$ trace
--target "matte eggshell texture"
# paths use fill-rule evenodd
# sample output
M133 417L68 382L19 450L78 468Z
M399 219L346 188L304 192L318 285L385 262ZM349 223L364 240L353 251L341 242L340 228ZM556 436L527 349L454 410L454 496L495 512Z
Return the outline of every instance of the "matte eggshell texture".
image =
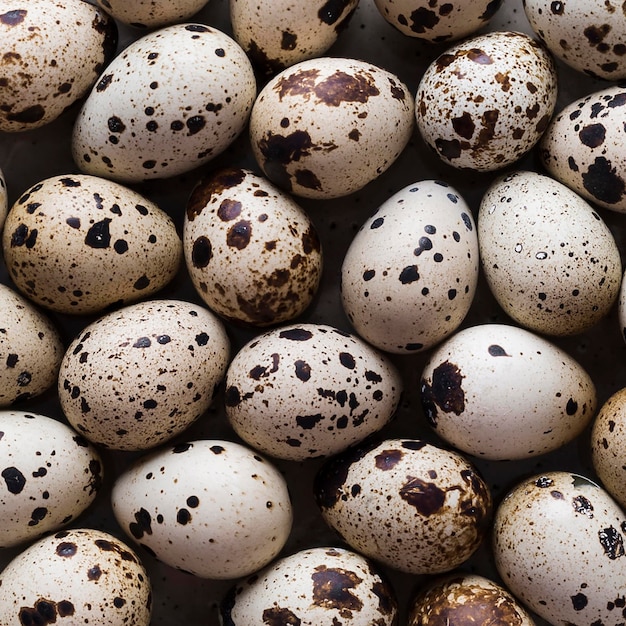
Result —
M317 626L324 624L341 624L345 626L395 626L398 622L398 609L393 590L377 570L376 566L362 556L345 548L318 547L304 550L278 560L254 576L237 584L223 600L221 612L222 623L232 626L266 626L270 624Z
M55 384L64 348L58 331L51 321L27 300L5 285L0 285L0 407L6 407L17 401L40 395Z
M344 196L360 189L390 167L407 145L414 127L414 101L407 88L398 77L383 69L365 61L342 58L321 57L300 62L283 71L266 84L255 102L250 119L250 137L254 156L267 177L282 188L299 196L314 198L331 198Z
M256 68L266 75L274 74L295 63L314 57L320 56L328 50L348 23L360 0L310 0L303 2L289 0L230 0L230 14L234 37L248 54Z
M106 315L87 326L69 345L60 367L58 389L61 406L70 424L92 442L119 450L143 450L165 442L181 432L206 412L225 373L229 355L229 341L221 321L209 311L195 304L173 300L154 300L133 305Z
M249 444L265 453L282 459L301 460L335 454L377 432L390 421L399 403L402 383L398 370L386 357L359 338L326 325L302 324L281 327L265 333L246 344L231 362L226 377L226 414L236 433Z
M416 115L418 128L424 140L448 165L480 171L494 171L517 161L535 145L548 125L554 109L557 93L557 74L552 58L540 44L525 34L505 31L495 31L465 40L451 47L437 58L426 70L418 86L416 98Z
M502 0L454 0L450 2L443 0L375 0L376 6L385 19L405 35L437 43L459 39L473 33L487 24L502 4Z
M575 69L589 75L610 80L619 80L626 77L626 61L623 57L626 53L626 15L621 3L606 2L602 0L583 0L552 2L544 0L524 0L523 6L527 17L533 29L553 54Z
M145 569L134 552L124 543L108 533L93 529L82 528L55 533L40 540L15 557L0 574L0 622L5 626L24 626L28 624L88 624L98 626L149 626L152 605L151 585Z
M617 624L623 622L624 592L626 585L626 561L624 557L624 531L626 520L623 512L605 491L584 477L566 472L551 472L525 480L509 493L497 510L494 521L493 544L496 566L506 586L524 603L554 626L567 626L571 624Z
M2 85L0 89L0 132L13 132L35 129L56 119L66 108L85 95L114 54L117 42L117 30L114 22L101 10L82 0L0 0L0 39L4 53L0 63Z
M306 212L295 203L291 197L277 188L264 178L248 170L233 168L215 172L195 186L188 203L184 225L183 244L187 268L198 294L212 310L229 320L260 326L273 325L293 319L305 311L317 292L322 270L321 244L315 227Z
M112 494L113 511L118 522L125 532L149 552L165 563L203 578L232 579L249 575L267 565L282 549L290 533L292 521L292 510L285 480L277 469L253 451L237 443L215 440L205 440L181 444L151 454L141 459L117 478Z
M4 479L0 483L0 548L10 547L58 529L75 519L92 503L101 487L103 478L101 460L96 450L83 438L62 422L42 415L16 411L0 411L0 476Z
M241 47L231 38L217 29L200 24L178 24L152 32L132 43L113 60L90 93L75 122L72 141L72 151L75 162L82 171L124 182L138 182L150 179L171 177L203 165L226 149L244 131L256 94L256 81L251 64Z
M461 330L434 351L424 368L421 380L421 400L428 422L442 438L464 452L490 460L507 460L528 458L559 448L579 435L594 416L597 401L594 383L582 366L565 352L545 339L521 328L500 324L485 324Z
M491 291L504 311L519 324L536 332L557 336L573 335L588 330L609 313L618 296L622 277L622 267L619 249L611 231L596 211L578 195L554 179L534 172L520 171L493 181L482 199L478 217L478 234L482 266Z
M2 170L0 170L0 234L8 211L8 196L6 184Z
M131 0L96 0L97 4L117 20L137 28L153 28L175 23L188 19L203 8L210 0Z
M549 125L539 144L539 155L549 174L588 200L602 207L626 214L626 130L623 125L626 112L626 88L616 85L595 92L564 107Z
M15 202L6 219L3 237L3 251L8 270L17 287L31 300L37 304L57 312L73 314L97 313L112 305L119 305L150 296L170 282L175 276L183 257L182 244L172 219L155 204L129 188L102 178L79 174L52 177L40 182L27 191Z
M391 439L349 450L329 460L316 476L315 489L317 501L326 522L355 550L402 572L413 574L436 574L454 569L466 560L478 549L490 524L492 500L488 487L469 462L460 455L420 440Z
M341 285L343 308L358 334L382 350L397 353L410 353L430 348L454 331L464 319L473 300L477 285L479 265L478 240L471 211L456 191L446 183L435 181L421 181L406 187L387 200L363 225L351 243L343 262Z

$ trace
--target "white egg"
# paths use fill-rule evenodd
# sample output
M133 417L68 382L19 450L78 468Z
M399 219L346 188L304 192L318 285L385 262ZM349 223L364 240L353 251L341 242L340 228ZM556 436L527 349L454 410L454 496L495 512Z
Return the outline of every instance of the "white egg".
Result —
M209 0L134 0L130 2L123 0L96 0L98 5L117 20L123 23L128 24L136 28L154 28L183 21L189 18L199 11L207 4Z

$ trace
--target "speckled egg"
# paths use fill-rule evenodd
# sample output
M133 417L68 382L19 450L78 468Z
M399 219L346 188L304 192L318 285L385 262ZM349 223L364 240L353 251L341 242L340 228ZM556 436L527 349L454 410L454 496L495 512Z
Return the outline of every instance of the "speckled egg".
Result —
M495 626L534 626L535 622L524 608L504 587L481 575L460 572L440 577L426 584L411 603L407 626L470 626L476 624Z
M5 224L3 239L4 258L11 277L19 289L33 302L56 312L75 314L93 313L148 297L167 285L174 278L183 258L182 243L172 219L154 203L131 189L103 178L79 174L54 176L38 183L22 194L9 211Z
M209 311L198 305L177 300L155 300L132 305L106 315L84 328L68 347L60 367L58 382L59 402L70 424L91 441L105 447L123 450L143 450L160 444L180 433L207 411L226 370L229 356L229 341L221 321Z
M416 97L416 116L418 129L424 141L444 162L457 168L485 171L493 171L515 162L533 148L547 127L555 107L557 92L557 74L551 55L536 41L523 33L505 31L495 31L462 41L441 54L426 70L418 86Z
M289 535L292 522L292 510L286 483L281 473L269 462L253 451L237 443L218 440L205 440L181 444L155 452L141 459L119 476L115 483L112 494L113 512L122 529L148 552L167 564L202 578L219 579L233 579L249 575L267 565L282 549Z
M435 574L452 570L468 559L480 546L490 524L492 500L488 487L470 463L460 455L420 440L389 439L351 449L326 462L317 475L314 486L316 498L324 519L348 545L362 554L403 572L413 574Z
M231 168L214 172L195 187L188 202L183 231L183 244L187 269L198 294L211 309L228 320L259 326L266 326L288 321L304 312L317 292L322 272L322 253L320 240L315 227L308 215L290 196L280 190L263 177L245 169Z
M298 62L314 57L318 57L327 51L346 27L360 0L319 0L304 2L289 0L230 0L230 15L234 36L251 59L254 66L263 74L272 75Z
M148 34L132 43L114 59L93 88L76 119L72 140L72 151L75 162L83 172L129 183L151 179L172 177L203 165L225 150L244 131L256 94L256 81L251 64L241 47L231 38L215 28L200 24L188 23L169 26Z
M618 246L610 230L596 211L576 193L552 178L531 171L519 171L495 180L483 195L478 216L478 234L482 266L491 291L504 311L519 324L536 332L557 336L573 335L588 330L609 313L618 296L622 277L622 266Z
M94 529L81 528L61 531L40 540L15 557L0 574L0 623L6 626L17 626L59 624L89 624L93 626L149 626L152 606L151 584L145 569L135 553L124 543L109 533Z
M85 439L63 423L47 416L19 411L0 411L0 516L3 521L0 527L0 548L10 547L63 527L80 515L94 500L102 485L103 469L99 454Z
M13 132L34 129L53 121L68 107L86 94L114 54L117 42L117 29L114 22L101 10L82 0L0 0L0 39L4 53L0 61L0 132Z
M571 188L587 200L604 208L626 214L626 130L623 125L626 112L626 87L617 85L600 90L569 104L552 120L539 144L541 161L550 175Z
M280 187L299 196L311 198L330 198L344 196L360 189L388 169L408 144L414 125L414 101L406 86L392 73L365 61L343 58L323 57L300 62L281 72L266 84L255 102L250 119L250 135L253 154L266 176Z
M358 337L327 325L301 324L277 328L257 337L244 346L232 360L226 375L226 414L232 426L239 436L256 449L275 457L291 460L301 460L335 454L377 432L391 420L399 403L402 386L400 374L392 362Z
M611 80L618 80L626 77L626 63L624 59L626 52L626 15L622 3L600 0L557 1L545 0L524 0L523 6L531 27L554 55L576 70L583 72L591 76Z
M8 194L5 179L2 171L0 168L0 231L1 233L8 209Z
M230 626L266 626L270 624L283 625L320 625L324 624L395 626L398 622L398 609L394 591L378 570L377 566L362 556L345 548L327 547L316 547L298 552L277 561L247 580L239 583L224 598L221 609L221 622Z
M154 28L183 21L191 17L205 6L209 0L136 0L129 2L122 0L96 0L97 4L117 20L137 28Z
M363 225L351 243L343 262L341 277L341 291L343 307L350 321L359 335L382 350L397 353L410 353L430 348L454 331L464 319L474 298L479 270L478 240L471 211L462 197L446 182L427 180L407 186L388 199Z
M466 453L492 460L507 460L528 458L557 449L578 436L594 416L596 405L596 390L592 379L579 363L563 350L539 336L519 327L500 324L484 324L459 331L433 352L421 375L421 402L428 424L445 440Z
M16 402L40 395L54 385L63 355L64 348L58 331L50 320L28 301L5 285L0 285L0 407L6 407Z
M435 0L375 0L375 4L382 16L403 34L436 43L446 42L465 37L486 26L502 4L502 0L457 0L450 2Z
M508 494L497 510L494 521L493 547L497 569L505 584L517 597L540 616L555 626L569 626L573 624L621 624L624 618L626 579L626 564L623 533L626 526L624 513L605 491L585 477L567 472L551 472L524 480Z

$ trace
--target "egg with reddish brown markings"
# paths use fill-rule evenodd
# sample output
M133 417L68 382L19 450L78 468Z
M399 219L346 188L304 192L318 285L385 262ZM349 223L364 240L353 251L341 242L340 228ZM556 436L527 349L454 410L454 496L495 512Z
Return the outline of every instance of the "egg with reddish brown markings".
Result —
M117 20L136 28L156 28L188 19L203 8L210 0L169 0L165 1L145 0L134 0L130 2L123 0L96 0L98 5Z

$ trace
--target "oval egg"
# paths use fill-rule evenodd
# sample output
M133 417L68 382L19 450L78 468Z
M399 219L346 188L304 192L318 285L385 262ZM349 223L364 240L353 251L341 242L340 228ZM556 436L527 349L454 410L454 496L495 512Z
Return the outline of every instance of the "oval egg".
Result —
M478 240L471 212L462 197L446 183L438 181L422 181L406 187L387 200L363 225L351 243L343 262L341 277L341 291L343 307L350 321L359 335L380 349L396 353L409 353L428 349L453 332L465 318L475 294L479 267Z
M129 25L135 28L140 28L144 29L155 28L183 21L191 17L205 6L209 0L169 0L165 1L145 0L133 0L133 2L127 2L123 0L96 0L97 4L118 21Z
M0 234L8 211L8 194L7 190L6 183L2 170L0 168Z

